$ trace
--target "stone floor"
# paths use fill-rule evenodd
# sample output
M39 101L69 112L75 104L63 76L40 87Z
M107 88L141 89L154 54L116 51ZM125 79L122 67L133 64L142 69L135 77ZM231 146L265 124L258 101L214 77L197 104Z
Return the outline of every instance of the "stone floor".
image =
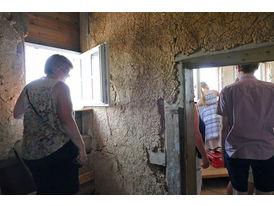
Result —
M203 183L201 193L201 195L226 195L226 187L229 181L230 180L226 177L224 178L219 178L203 179Z

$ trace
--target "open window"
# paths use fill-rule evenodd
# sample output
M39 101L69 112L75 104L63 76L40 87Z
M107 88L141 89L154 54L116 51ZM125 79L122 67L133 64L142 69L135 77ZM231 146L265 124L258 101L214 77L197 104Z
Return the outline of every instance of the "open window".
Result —
M83 96L82 100L84 106L109 106L110 101L109 98L109 79L108 58L108 54L107 45L108 44L104 43L88 51L87 51L80 55L81 65L82 88Z
M46 61L48 57L54 54L59 54L67 57L72 63L74 67L70 73L70 77L65 80L70 89L73 106L75 110L83 109L84 107L95 106L109 106L110 102L109 91L109 78L108 55L108 50L107 43L104 43L92 49L82 53L51 47L30 43L25 43L26 79L26 84L45 75L44 72L44 66Z

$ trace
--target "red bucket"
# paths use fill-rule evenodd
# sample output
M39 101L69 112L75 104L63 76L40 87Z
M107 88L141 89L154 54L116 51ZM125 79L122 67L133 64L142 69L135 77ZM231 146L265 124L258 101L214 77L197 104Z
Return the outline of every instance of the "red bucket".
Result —
M211 165L216 168L222 168L224 167L222 159L222 155L221 152L217 151L207 151L207 155L210 162L210 166Z

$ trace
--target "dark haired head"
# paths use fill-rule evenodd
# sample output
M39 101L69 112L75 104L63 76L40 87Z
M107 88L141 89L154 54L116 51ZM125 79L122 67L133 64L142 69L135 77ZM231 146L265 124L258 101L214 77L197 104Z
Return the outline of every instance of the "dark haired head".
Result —
M47 60L45 65L44 72L44 73L48 75L48 74L52 74L54 69L59 68L66 67L70 69L74 67L73 66L71 62L64 56L57 54L50 56Z
M257 71L259 64L260 63L255 63L251 64L246 64L240 65L241 69L242 72L245 73L251 73L255 72L256 69Z

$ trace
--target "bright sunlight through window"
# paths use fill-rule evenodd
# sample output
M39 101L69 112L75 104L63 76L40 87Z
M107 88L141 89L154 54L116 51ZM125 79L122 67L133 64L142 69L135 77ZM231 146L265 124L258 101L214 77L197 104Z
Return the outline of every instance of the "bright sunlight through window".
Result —
M66 84L69 86L74 110L81 109L88 106L109 106L109 76L108 72L107 49L106 45L104 44L94 48L82 54L77 52L50 47L29 43L25 43L26 84L32 81L40 78L45 76L44 72L44 68L46 60L53 54L59 54L64 56L68 58L73 64L73 68L70 72L70 76L66 80Z

